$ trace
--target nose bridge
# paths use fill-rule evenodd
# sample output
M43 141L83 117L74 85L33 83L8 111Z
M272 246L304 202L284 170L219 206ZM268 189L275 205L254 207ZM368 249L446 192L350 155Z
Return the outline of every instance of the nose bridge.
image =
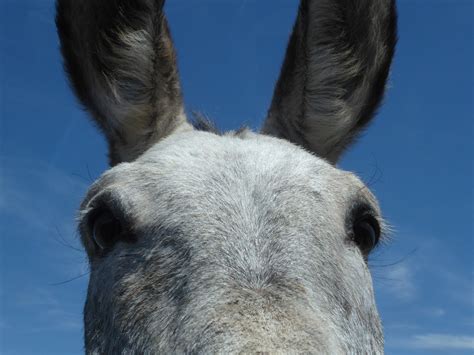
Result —
M310 306L309 293L304 282L297 277L298 271L291 272L291 267L297 268L298 259L292 256L297 253L289 243L285 246L278 229L265 227L262 216L250 213L242 213L239 217L227 224L225 231L213 236L213 244L216 248L213 254L213 263L207 263L199 276L203 281L199 286L200 294L193 302L192 310L199 309L200 317L205 316L204 329L196 337L199 345L204 353L222 350L222 344L226 344L226 352L250 353L263 352L311 352L318 348L329 351L325 348L330 334L326 334L322 319L319 325L317 320L323 318Z
M323 318L306 305L306 301L269 289L252 290L232 289L222 295L206 326L198 336L196 345L205 353L221 350L224 343L227 353L311 353L317 351L323 353L335 353L336 345L325 323Z

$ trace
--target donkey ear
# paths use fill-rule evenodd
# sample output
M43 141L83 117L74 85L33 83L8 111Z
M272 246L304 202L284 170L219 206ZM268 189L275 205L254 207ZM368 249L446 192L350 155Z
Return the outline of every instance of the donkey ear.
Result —
M266 120L262 129L263 133L287 139L306 148L335 164L343 152L370 121L382 99L396 43L396 13L395 0L301 0L298 16L288 45L286 57L275 91L273 100Z
M66 70L76 94L98 124L109 142L109 155L111 165L126 161L132 161L160 139L176 131L192 129L186 119L184 112L175 52L163 10L164 0L58 0L56 21Z

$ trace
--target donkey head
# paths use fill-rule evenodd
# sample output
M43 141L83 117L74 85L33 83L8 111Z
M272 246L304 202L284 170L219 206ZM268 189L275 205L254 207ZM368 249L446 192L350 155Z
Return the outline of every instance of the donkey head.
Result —
M328 353L383 353L383 337L366 259L383 234L383 223L376 199L357 177L334 167L343 151L369 122L382 98L396 40L396 18L394 0L302 0L272 104L260 135L247 130L220 135L196 130L185 117L174 49L163 10L163 0L58 0L57 22L66 68L77 95L92 115L109 142L111 168L93 185L81 207L79 228L90 263L91 273L85 311L85 341L87 353L315 352Z

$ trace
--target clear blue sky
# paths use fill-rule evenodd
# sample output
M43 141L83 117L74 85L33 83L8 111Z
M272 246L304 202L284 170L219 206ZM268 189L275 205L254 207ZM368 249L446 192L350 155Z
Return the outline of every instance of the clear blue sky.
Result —
M473 0L399 0L400 39L386 103L375 122L341 164L342 168L358 172L379 197L385 214L395 228L393 242L379 250L371 262L379 307L385 328L387 354L470 354L474 352L473 231ZM67 85L61 68L54 22L53 0L0 0L0 354L80 354L82 350L82 309L88 275L63 283L88 271L85 256L80 249L74 223L75 212L89 184L107 168L105 143L79 108ZM236 128L244 122L257 129L265 116L296 10L297 0L170 0L166 7L178 51L187 110L200 110L216 120L222 129Z

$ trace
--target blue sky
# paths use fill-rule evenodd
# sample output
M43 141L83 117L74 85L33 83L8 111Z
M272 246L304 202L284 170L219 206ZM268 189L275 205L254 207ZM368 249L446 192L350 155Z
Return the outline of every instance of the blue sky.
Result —
M395 229L392 242L377 251L371 262L378 302L385 329L387 354L474 354L473 173L473 0L399 0L400 39L386 102L376 121L340 164L342 168L356 172L368 183L379 198L385 214ZM82 309L87 282L87 269L86 257L80 249L74 223L75 211L89 184L107 168L105 142L90 123L70 92L62 72L53 18L53 0L0 0L0 354L78 354L82 352ZM297 0L171 0L166 7L178 53L187 109L201 111L213 118L222 129L236 128L244 123L257 129L265 115L282 60L289 32L296 13Z

